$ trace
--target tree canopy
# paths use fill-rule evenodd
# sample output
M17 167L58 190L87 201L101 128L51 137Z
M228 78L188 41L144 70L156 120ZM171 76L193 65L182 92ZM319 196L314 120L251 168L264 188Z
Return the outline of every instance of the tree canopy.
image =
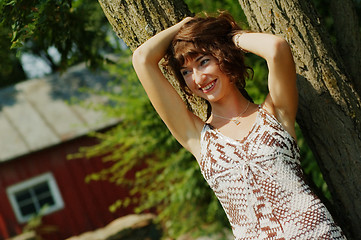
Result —
M74 1L70 0L66 1L52 0L41 1L37 0L4 0L0 2L0 32L2 36L0 43L1 47L0 54L3 60L0 69L0 86L12 84L26 79L20 60L22 54L27 53L37 56L44 60L51 69L51 72L65 71L66 68L82 61L86 61L91 68L95 68L101 66L106 59L106 53L112 53L119 43L112 32L106 19L97 2L84 0ZM51 47L55 48L59 54L59 61L48 52Z

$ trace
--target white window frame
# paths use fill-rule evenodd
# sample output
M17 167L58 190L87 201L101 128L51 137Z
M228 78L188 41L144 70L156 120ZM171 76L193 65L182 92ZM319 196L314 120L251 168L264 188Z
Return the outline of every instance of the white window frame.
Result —
M42 183L47 182L52 196L54 200L54 206L49 206L45 208L41 211L42 216L47 215L64 208L64 203L55 179L52 173L48 172L37 176L27 180L13 185L8 187L6 191L12 207L19 223L25 223L31 219L32 215L23 216L21 213L20 208L17 201L16 202L15 194L20 191L30 188Z

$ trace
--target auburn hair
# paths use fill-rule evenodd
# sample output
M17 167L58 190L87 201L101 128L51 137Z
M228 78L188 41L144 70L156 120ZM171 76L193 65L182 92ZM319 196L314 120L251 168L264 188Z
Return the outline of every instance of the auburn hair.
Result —
M240 48L236 47L232 40L232 36L241 29L230 14L222 11L217 17L205 16L207 17L196 17L184 24L174 37L165 55L165 60L163 64L166 68L171 70L179 83L181 88L188 94L192 94L190 90L187 86L183 77L180 71L181 67L187 62L200 54L205 55L210 55L216 58L218 62L221 71L229 77L230 81L234 82L246 98L251 99L244 89L245 85L245 79L253 77L253 70L249 67L245 65L243 52Z

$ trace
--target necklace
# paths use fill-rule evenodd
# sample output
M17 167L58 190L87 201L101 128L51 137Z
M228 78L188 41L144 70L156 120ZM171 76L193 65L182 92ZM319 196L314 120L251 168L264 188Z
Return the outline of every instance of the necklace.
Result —
M237 125L238 125L242 122L238 119L247 111L250 104L249 100L247 106L245 109L245 110L236 117L230 118L225 117L215 114L212 112L212 115L216 117L228 120L233 122Z

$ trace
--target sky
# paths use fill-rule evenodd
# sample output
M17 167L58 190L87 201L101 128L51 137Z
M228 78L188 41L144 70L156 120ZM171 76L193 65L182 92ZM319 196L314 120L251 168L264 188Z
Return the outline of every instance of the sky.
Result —
M39 78L51 73L51 69L49 65L43 60L41 58L31 54L27 53L23 53L21 56L21 62L24 70L26 74L29 79L35 78ZM49 55L51 55L55 62L61 61L60 60L60 55L56 48L54 47L50 47L48 51Z

